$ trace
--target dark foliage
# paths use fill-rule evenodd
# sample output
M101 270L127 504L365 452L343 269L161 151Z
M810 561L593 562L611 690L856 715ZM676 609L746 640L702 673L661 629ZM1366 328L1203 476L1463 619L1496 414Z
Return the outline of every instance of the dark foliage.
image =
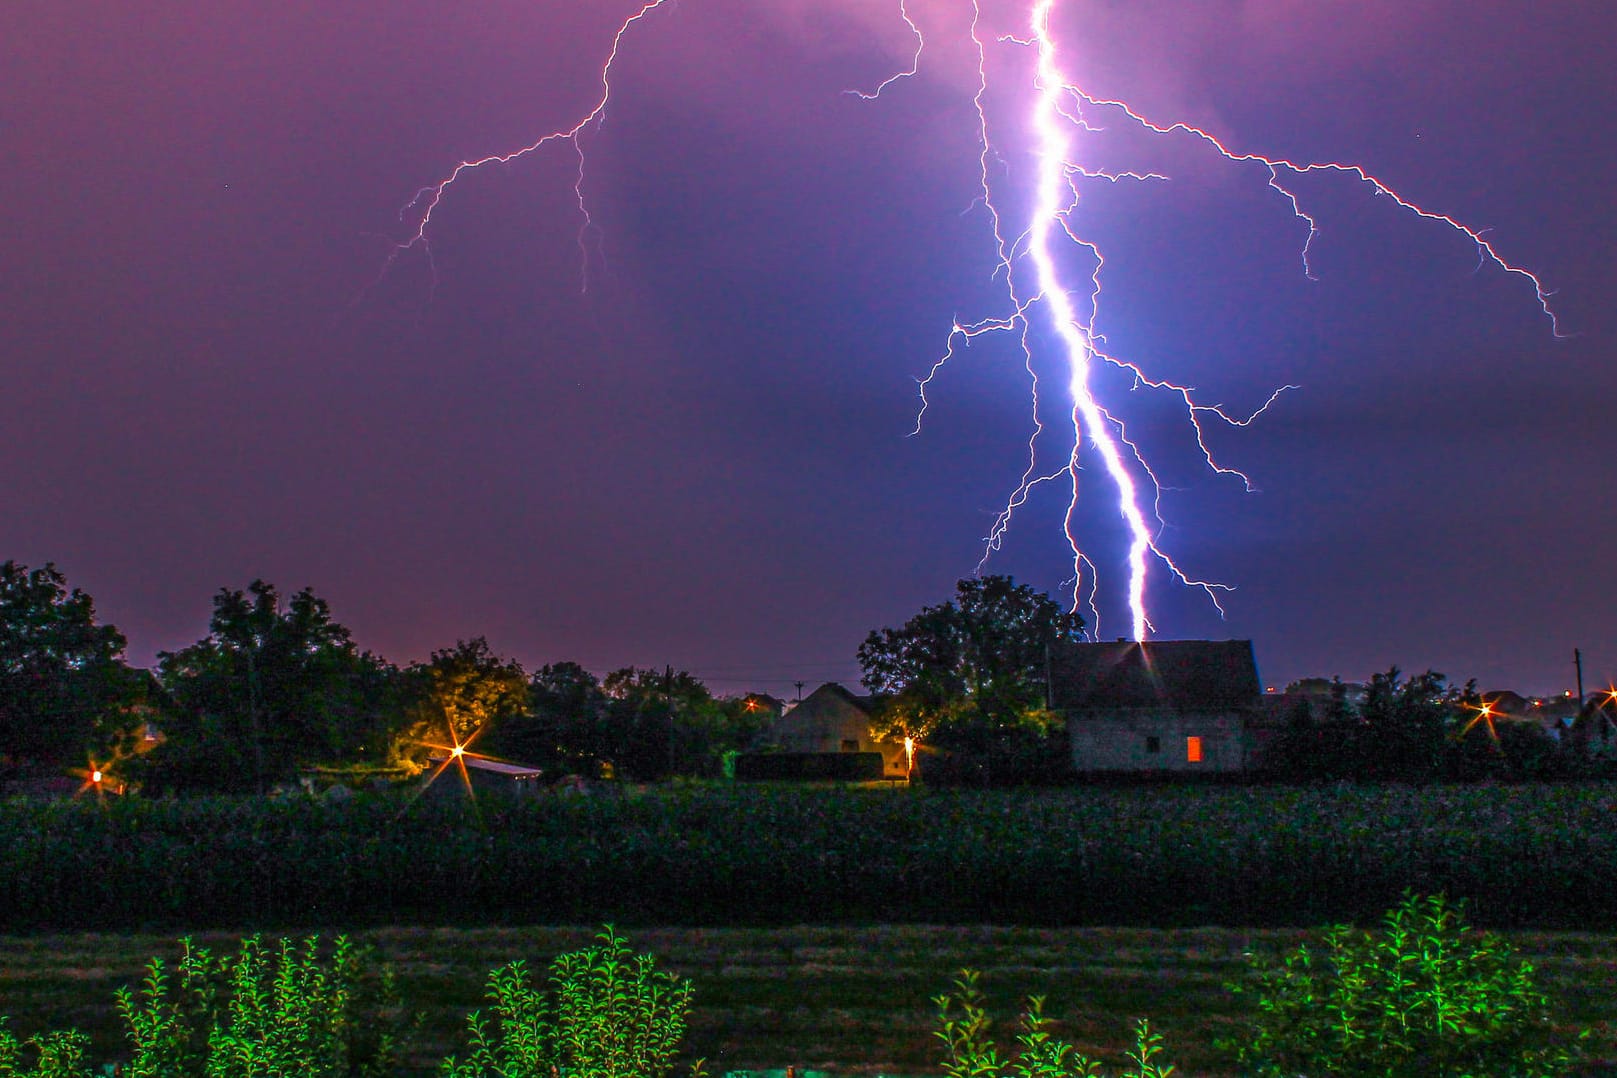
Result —
M165 742L128 770L151 790L263 791L296 778L300 767L383 757L405 714L399 673L389 664L356 648L347 629L333 620L327 603L305 588L284 604L274 586L255 580L245 592L222 589L215 597L209 635L183 651L160 654L160 677L175 706L165 722Z
M1351 701L1344 683L1315 681L1282 718L1282 727L1266 744L1257 761L1257 774L1274 780L1300 782L1408 782L1543 781L1591 777L1600 770L1569 738L1560 743L1538 725L1483 714L1484 705L1471 684L1457 688L1433 670L1406 679L1396 667L1373 676L1359 701Z
M1044 924L1306 924L1373 917L1409 888L1464 898L1479 925L1613 929L1610 881L1617 877L1617 789L1607 786L1243 787L964 791L748 787L557 795L514 804L487 797L474 805L367 795L335 804L307 798L0 802L0 931L55 931L386 923L577 923L605 917L619 923L715 924L877 922Z
M923 609L901 627L872 631L857 651L866 688L887 698L879 721L897 735L926 741L938 729L976 726L998 731L1029 725L1041 727L1050 649L1060 642L1077 639L1083 623L1076 614L1064 613L1052 599L1004 575L959 580L955 600Z
M11 560L0 564L0 770L6 766L57 770L69 766L84 767L87 754L107 751L135 719L132 713L145 693L145 681L122 662L125 639L114 626L96 624L92 598L77 588L69 590L64 576L51 564L32 570Z

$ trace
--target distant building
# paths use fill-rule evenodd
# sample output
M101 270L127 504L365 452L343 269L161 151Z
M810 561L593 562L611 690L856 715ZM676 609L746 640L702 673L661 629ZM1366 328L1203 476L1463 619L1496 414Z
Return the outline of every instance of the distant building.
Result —
M755 692L747 694L741 698L741 707L750 714L765 716L772 720L777 719L789 708L789 704L781 699L768 694Z
M874 753L882 756L881 778L904 779L908 774L907 757L902 743L878 741L872 736L871 723L875 708L874 697L855 695L838 683L825 683L768 726L759 736L754 746L754 753L824 754Z
M1489 706L1494 714L1517 718L1528 718L1534 706L1531 701L1512 690L1492 690L1481 692L1478 697L1482 704Z
M1074 769L1081 773L1130 772L1236 773L1248 768L1265 729L1271 723L1260 708L1262 692L1250 641L1119 641L1114 643L1068 644L1051 654L1051 708L1066 715Z
M1590 695L1575 718L1569 725L1569 737L1576 750L1586 758L1599 761L1617 761L1617 689Z
M430 759L429 780L428 791L437 796L463 795L469 783L471 793L480 796L484 794L520 799L535 796L543 789L543 772L537 767L464 755L457 762L452 758L437 756ZM460 766L464 765L465 780L463 783Z

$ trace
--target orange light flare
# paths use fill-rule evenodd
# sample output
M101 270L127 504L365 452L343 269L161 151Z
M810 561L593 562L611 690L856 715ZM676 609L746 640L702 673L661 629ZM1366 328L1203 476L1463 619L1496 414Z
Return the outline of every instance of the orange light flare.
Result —
M421 742L428 748L446 754L442 760L423 785L423 791L435 781L453 764L457 769L467 794L475 800L475 796L464 761L470 745L482 731L481 727L462 743L451 726L449 733L450 743L446 745L429 742ZM478 754L473 754L473 758L478 758Z
M916 745L915 738L906 736L903 741L907 764L907 773L912 775L914 767L914 760Z
M1456 739L1462 739L1479 723L1484 723L1495 748L1499 746L1499 738L1494 722L1495 713L1492 703L1485 702L1475 707L1477 714L1466 723L1459 732Z
M81 779L83 783L74 796L78 796L93 790L98 798L107 793L122 793L122 784L112 772L112 766L117 762L116 758L106 763L98 763L92 759L88 760L86 768L73 770L69 773Z
M417 793L417 798L452 765L456 767L468 796L475 800L475 796L465 762L468 758L502 762L499 757L471 751L471 747L488 726L480 727L462 742L452 727L448 730L449 742L445 743L424 740L417 742L420 746L444 755Z

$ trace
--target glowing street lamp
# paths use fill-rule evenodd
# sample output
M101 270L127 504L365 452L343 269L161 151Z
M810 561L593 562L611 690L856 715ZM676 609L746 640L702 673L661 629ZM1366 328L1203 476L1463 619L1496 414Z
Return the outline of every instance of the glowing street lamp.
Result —
M1485 724L1489 735L1495 746L1499 746L1499 739L1494 722L1495 711L1492 702L1484 702L1476 707L1477 714L1466 723L1457 735L1456 740L1462 739L1480 722Z

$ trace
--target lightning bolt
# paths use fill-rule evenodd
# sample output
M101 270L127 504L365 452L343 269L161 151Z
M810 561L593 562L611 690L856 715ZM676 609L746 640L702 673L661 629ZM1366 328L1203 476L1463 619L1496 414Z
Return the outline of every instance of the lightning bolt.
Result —
M614 35L599 74L600 91L592 107L571 125L555 129L514 150L463 160L436 182L421 187L399 212L399 219L408 225L413 219L413 228L404 239L395 243L382 269L384 275L398 257L419 247L431 263L431 251L428 236L434 214L448 191L463 175L491 165L505 165L535 153L552 144L570 143L578 160L573 191L581 221L577 238L582 263L581 290L588 290L588 256L587 237L594 224L584 191L586 160L582 140L582 135L604 115L612 95L612 75L624 37L653 12L672 0L647 0L621 23Z
M1337 161L1297 161L1234 148L1199 126L1151 119L1125 101L1090 94L1062 68L1049 21L1058 0L1033 0L1025 33L984 37L981 0L970 0L970 41L975 50L979 193L968 210L981 206L989 218L996 262L989 278L1003 286L1007 313L951 324L944 350L918 382L919 403L913 434L921 434L932 385L960 350L985 333L1013 335L1030 383L1032 422L1025 468L985 538L979 569L1001 548L1015 516L1037 487L1067 479L1069 490L1064 529L1072 557L1071 604L1089 609L1091 632L1099 636L1098 570L1076 535L1082 462L1095 457L1116 498L1117 515L1128 538L1124 586L1132 636L1142 640L1153 630L1144 599L1153 567L1185 586L1200 589L1222 616L1220 596L1232 586L1190 575L1163 548L1162 483L1121 419L1098 399L1094 375L1100 366L1124 372L1138 388L1177 397L1207 469L1255 489L1248 475L1217 460L1208 443L1206 423L1245 428L1269 410L1293 385L1280 386L1255 410L1244 416L1198 400L1194 387L1149 375L1140 363L1111 353L1098 330L1105 256L1075 225L1083 183L1162 182L1169 178L1158 173L1103 169L1079 162L1074 143L1081 136L1102 129L1091 117L1115 115L1156 136L1189 136L1232 164L1256 166L1306 231L1300 250L1303 274L1315 278L1311 255L1321 228L1293 184L1310 173L1340 174L1363 184L1408 213L1462 234L1476 247L1479 269L1490 264L1529 283L1554 337L1565 337L1542 279L1505 258L1481 230L1410 200L1361 166ZM553 144L570 143L578 162L573 191L580 219L578 235L584 290L588 289L588 234L594 226L585 192L584 134L603 117L612 95L612 77L625 36L670 0L646 0L619 24L600 69L598 97L584 115L513 150L462 161L437 181L420 188L399 214L409 233L393 244L381 273L407 252L421 249L431 265L429 234L433 217L452 185L470 171L518 160ZM988 52L991 44L1028 49L1034 57L1029 115L1036 164L1030 207L1020 228L1013 232L996 177L1002 165L986 103L990 90ZM1035 321L1056 338L1066 369L1059 466L1040 466L1049 429L1037 362ZM907 0L899 0L898 13L916 43L908 67L892 73L870 89L846 92L869 102L919 73L926 40ZM1077 250L1091 269L1074 284L1062 260Z
M915 48L908 68L890 75L869 92L853 89L844 92L868 100L875 100L892 84L916 75L919 69L919 61L925 43L921 32L911 16L908 7L908 0L900 0L900 14L915 42Z
M1202 459L1213 474L1238 480L1249 493L1255 489L1250 476L1217 460L1208 443L1205 422L1247 427L1297 385L1281 385L1256 410L1244 416L1198 401L1192 387L1148 375L1140 364L1106 351L1097 327L1105 259L1097 243L1084 237L1074 225L1082 181L1164 181L1158 173L1105 170L1078 162L1074 150L1075 136L1101 130L1089 117L1110 111L1159 136L1189 135L1232 163L1257 165L1265 171L1266 181L1306 228L1300 256L1305 277L1316 279L1310 256L1320 232L1317 218L1307 209L1291 180L1312 173L1341 173L1359 181L1413 215L1461 233L1476 246L1479 267L1490 264L1529 283L1554 336L1564 336L1541 278L1504 258L1481 230L1409 200L1360 165L1335 161L1303 162L1234 149L1204 129L1181 121L1162 123L1147 117L1126 102L1089 94L1061 66L1049 22L1057 0L1034 0L1025 34L1000 35L993 42L1030 49L1035 53L1029 121L1036 163L1032 205L1023 228L1012 235L993 176L998 156L985 102L989 90L988 43L983 34L980 0L972 0L971 34L977 57L977 88L973 99L978 121L980 192L974 204L987 209L997 258L991 278L1003 281L1010 314L969 322L954 319L944 352L918 381L917 435L930 402L927 392L957 351L983 333L1010 333L1016 338L1031 385L1032 423L1025 468L987 534L978 572L1001 547L1016 515L1038 485L1071 478L1065 530L1073 561L1071 607L1087 606L1094 635L1100 635L1095 564L1080 544L1074 524L1079 502L1081 458L1096 457L1115 494L1118 514L1127 535L1125 596L1134 640L1153 631L1144 598L1153 565L1183 585L1202 590L1222 616L1220 596L1232 586L1191 576L1162 548L1161 482L1121 420L1097 398L1092 379L1098 362L1129 373L1135 386L1178 397ZM1066 363L1069 440L1059 468L1041 470L1039 449L1047 429L1034 357L1034 315L1056 336ZM1082 287L1071 284L1061 256L1073 247L1086 254L1092 267ZM912 66L877 87L918 72L923 39L907 8L900 13L919 40Z

